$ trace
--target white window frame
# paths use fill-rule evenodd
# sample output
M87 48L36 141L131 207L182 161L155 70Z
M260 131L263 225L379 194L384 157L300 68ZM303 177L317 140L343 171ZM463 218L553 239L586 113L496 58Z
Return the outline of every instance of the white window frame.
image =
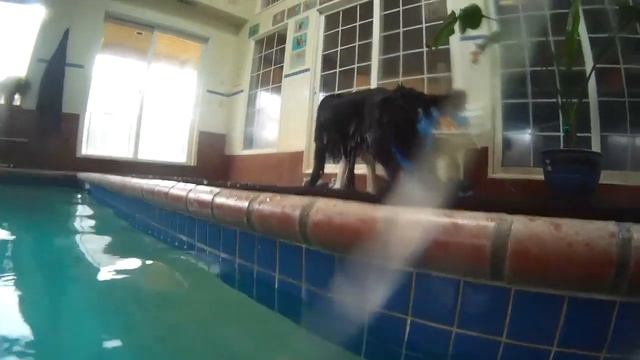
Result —
M537 167L506 167L502 165L503 143L502 98L502 81L497 81L494 103L495 110L494 133L494 142L489 153L490 161L488 174L490 178L513 179L529 179L540 180L544 179L543 170ZM588 84L588 99L590 106L590 117L592 150L601 152L601 143L600 118L596 78L594 73ZM640 185L640 171L621 171L603 170L601 176L600 183L627 185ZM584 14L581 9L581 20L579 29L586 71L593 67L593 56ZM493 57L498 65L492 68L495 72L492 77L500 78L501 74L500 56ZM490 13L495 15L497 11L491 0ZM497 30L496 24L491 24L492 30ZM497 54L498 50L494 47L491 51Z
M156 35L157 31L172 35L200 43L202 47L199 63L197 69L196 97L194 103L194 114L190 125L186 160L177 162L173 161L140 159L138 157L138 151L140 134L140 130L142 123L142 112L139 113L136 122L136 136L133 157L127 157L103 155L85 154L88 138L88 127L86 123L86 116L89 98L87 94L87 96L83 111L80 118L77 137L76 150L76 157L81 158L103 160L114 160L126 162L190 166L196 166L196 147L198 143L198 127L200 119L200 112L203 93L203 87L204 83L202 71L204 54L210 43L209 39L178 29L174 29L151 23L147 23L133 19L130 20L127 16L121 16L108 14L105 17L104 22L108 21L149 28L153 30L152 40L147 57L147 62L149 62L156 47ZM100 48L94 56L100 55ZM91 73L94 67L86 70ZM91 83L89 80L89 87Z

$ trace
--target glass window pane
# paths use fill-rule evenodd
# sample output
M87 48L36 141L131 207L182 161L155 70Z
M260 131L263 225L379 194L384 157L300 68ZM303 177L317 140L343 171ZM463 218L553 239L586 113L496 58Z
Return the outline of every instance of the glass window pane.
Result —
M338 31L334 31L332 32L324 35L323 44L323 52L326 52L334 50L338 48L339 46L339 38L340 32Z
M360 22L368 20L373 18L373 2L369 1L360 5L359 14L359 20Z
M402 28L409 28L422 25L422 5L417 5L419 6L414 6L402 9Z
M556 99L558 94L556 78L554 70L533 70L530 72L531 90L531 95L532 99Z
M386 12L394 9L398 9L400 6L400 0L384 0L382 1L383 5L383 11Z
M342 11L341 26L342 27L346 27L354 24L357 23L358 15L358 8L357 6L353 6L348 8L347 8Z
M402 65L402 77L410 77L419 76L424 74L424 56L423 52L415 52L417 53L403 54L402 57L403 62Z
M523 132L529 132L531 128L530 124L529 103L523 102L521 103L504 103L502 107L503 131L508 132L514 131Z
M602 100L598 102L600 117L600 129L602 133L622 133L626 134L628 130L627 120L626 101L604 101Z
M366 42L368 43L359 44L358 47L357 61L359 64L366 63L371 61L371 53L372 49L371 46L371 42Z
M447 14L446 1L442 0L426 3L425 4L425 23L431 23L435 22L442 21L446 18Z
M636 134L640 134L640 101L629 101L629 109L630 129L631 133Z
M640 99L640 68L632 68L628 67L624 69L625 73L625 81L627 89L627 94L628 98Z
M352 26L350 27L341 29L341 33L340 46L343 47L353 44L357 43L357 26Z
M322 55L322 72L332 71L333 70L337 69L337 64L338 51L333 52Z
M336 90L336 72L330 72L332 73L323 74L321 77L321 93L326 94L334 93Z
M342 49L340 53L340 57L339 64L340 68L348 67L351 66L355 65L356 57L356 47L355 45Z
M622 78L622 73L620 68L597 68L596 71L596 75L598 94L599 97L619 98L625 98L624 89Z
M532 102L532 112L533 130L536 132L548 132L559 133L561 132L560 119L560 110L557 102ZM528 126L523 127L527 128Z
M549 38L548 23L546 14L529 14L524 16L524 21L526 32L528 38L538 38L547 39Z
M334 30L338 29L340 26L340 12L335 12L325 16L325 25L324 29L325 33Z
M553 52L549 41L543 40L541 41L534 41L529 43L530 61L530 67L537 68L542 68L553 69L555 65ZM513 54L513 56L521 56L522 52L521 54ZM515 46L520 46L520 44L515 44Z
M519 43L512 43L508 44L500 44L501 68L505 70L512 69L523 69L526 67L524 46Z
M348 69L341 70L339 71L338 80L338 91L342 91L347 90L354 88L355 73L355 69L354 68L350 68Z
M531 135L507 135L505 134L503 138L503 166L508 167L531 167Z
M452 81L451 76L445 75L447 76L442 76L428 77L426 84L426 92L430 94L436 95L441 94L439 95L449 94L452 89Z
M395 34L384 35L382 41L382 55L394 54L400 52L400 33L393 33Z
M522 71L515 71L515 72L502 73L502 96L503 100L525 100L529 98L528 91L528 87L527 76L526 72Z
M622 135L606 135L601 137L601 145L603 157L603 170L615 170L622 171L628 169L628 161L630 141L634 138Z
M358 41L361 42L365 41L369 41L372 39L373 27L373 22L371 21L367 21L369 22L362 23L358 25Z
M363 66L359 66L357 67L356 76L356 87L358 88L369 87L371 83L371 76L370 65L367 65Z
M393 56L393 57L381 59L381 70L380 77L382 81L393 79L398 79L400 74L400 56Z
M427 74L438 74L449 73L451 70L450 49L446 48L443 48L435 50L427 50Z
M398 11L393 11L395 12L388 13L383 15L383 27L382 31L386 33L386 32L395 31L400 29L400 12Z
M405 52L416 50L424 48L423 29L421 28L416 28L412 29L403 31L402 36L402 51ZM439 49L438 51L443 50Z

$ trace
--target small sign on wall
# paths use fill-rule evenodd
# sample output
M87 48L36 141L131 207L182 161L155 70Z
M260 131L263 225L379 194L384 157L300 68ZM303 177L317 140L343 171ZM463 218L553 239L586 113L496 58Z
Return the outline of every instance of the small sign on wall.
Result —
M306 60L306 56L307 38L308 40L307 32L305 32L294 36L292 42L292 51L290 59L290 69L294 70L295 69L305 66Z
M274 14L272 20L272 26L275 26L280 24L284 22L285 20L285 14L286 10L282 10Z
M306 16L295 21L294 26L294 33L297 34L303 33L307 31L309 27L309 18L310 17Z
M259 33L260 25L259 23L256 23L249 28L248 33L248 38L251 38L255 36Z

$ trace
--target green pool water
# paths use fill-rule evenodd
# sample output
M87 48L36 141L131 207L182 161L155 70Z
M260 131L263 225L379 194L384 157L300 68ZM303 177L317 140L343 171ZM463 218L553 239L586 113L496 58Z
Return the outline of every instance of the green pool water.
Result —
M182 252L172 249L134 229L114 215L111 210L95 203L89 196L73 189L0 185L0 359L351 359L355 356L309 333L282 317L227 286L211 273L199 267Z

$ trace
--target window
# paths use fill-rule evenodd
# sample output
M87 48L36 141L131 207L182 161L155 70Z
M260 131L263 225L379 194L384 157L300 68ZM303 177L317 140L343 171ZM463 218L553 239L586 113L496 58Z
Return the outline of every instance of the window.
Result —
M0 48L2 48L2 54L0 57L0 82L11 77L24 77L27 72L34 46L40 26L45 14L45 10L44 6L36 4L23 4L0 1Z
M95 60L86 115L84 121L83 154L90 155L183 163L187 162L197 93L198 73L202 44L148 27L110 20L106 22L102 47Z
M451 58L448 44L432 50L427 48L427 44L432 40L447 15L446 0L431 0L427 1L413 0L383 0L381 38L381 47L379 59L379 86L394 88L400 81L406 86L430 93L445 93L451 91Z
M276 4L277 3L281 1L282 0L261 0L261 8L264 9L271 6Z
M554 66L553 55L561 56L565 27L568 16L569 1L546 1L532 0L517 2L497 0L497 8L499 25L502 33L509 36L500 46L502 91L501 96L502 124L502 167L531 167L540 165L540 152L545 149L566 146L566 139L562 136L563 120L555 89L560 83L578 86L585 82L589 66L599 55L615 30L617 22L614 18L615 10L613 2L597 1L583 4L583 23L589 38L582 38L582 55L578 60L579 64L570 75L564 74L562 79ZM609 49L595 72L595 91L591 90L580 109L577 147L602 151L604 158L604 170L640 170L640 166L631 160L640 155L640 116L638 86L640 38L637 27L620 35L616 40L616 45ZM598 113L591 113L589 100L598 104ZM591 126L595 121L601 132L592 131Z
M264 149L275 148L278 137L281 102L281 86L283 77L284 61L287 35L286 28L255 41L254 54L252 61L248 107L246 116L243 148L247 150L252 149Z
M345 92L371 87L373 19L373 1L368 1L361 4L352 6L332 13L325 16L322 44L320 92L321 96L333 93Z

